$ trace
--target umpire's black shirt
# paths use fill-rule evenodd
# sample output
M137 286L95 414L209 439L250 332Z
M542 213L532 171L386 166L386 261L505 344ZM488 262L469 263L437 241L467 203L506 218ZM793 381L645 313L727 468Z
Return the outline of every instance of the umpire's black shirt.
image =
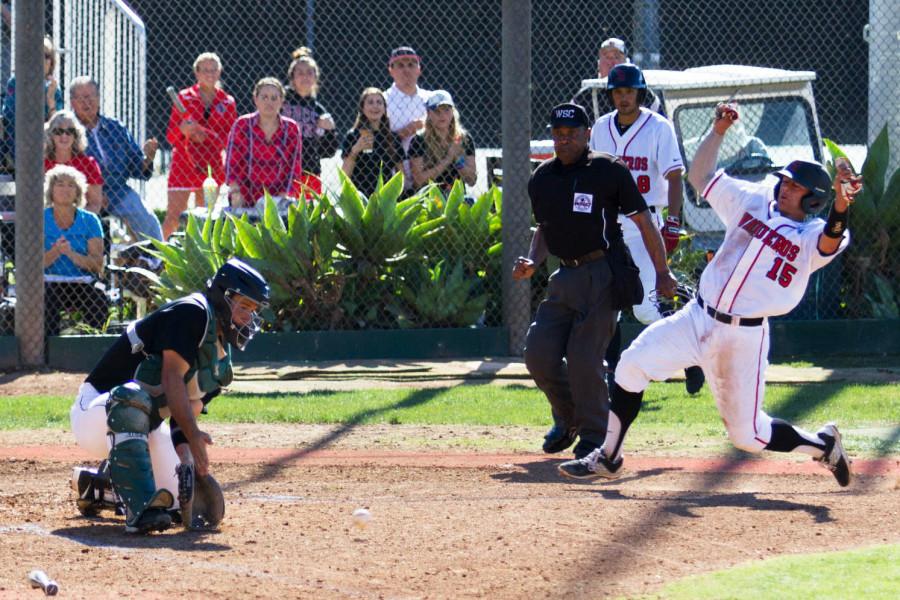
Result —
M535 221L539 224L550 253L560 258L571 260L599 249L607 250L612 242L623 237L616 218L620 212L630 217L648 208L625 164L613 156L603 153L590 153L586 151L576 164L566 166L557 158L546 160L536 168L529 181L528 189Z

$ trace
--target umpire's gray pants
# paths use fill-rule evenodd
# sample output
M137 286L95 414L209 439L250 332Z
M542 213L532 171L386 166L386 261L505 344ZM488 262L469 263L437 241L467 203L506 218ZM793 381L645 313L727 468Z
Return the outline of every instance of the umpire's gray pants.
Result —
M611 296L612 276L606 258L573 268L561 267L550 276L547 298L540 303L535 318L527 333L524 353L526 366L538 387L545 393L556 417L563 423L577 429L581 439L594 442L599 446L604 441L609 407L609 396L605 380L604 355L615 328L617 313L613 308Z

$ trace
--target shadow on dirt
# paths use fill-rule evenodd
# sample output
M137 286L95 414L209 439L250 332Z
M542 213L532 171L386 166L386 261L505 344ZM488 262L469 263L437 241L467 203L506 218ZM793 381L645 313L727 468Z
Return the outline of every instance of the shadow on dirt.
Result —
M572 484L603 484L604 480L585 481L563 478L557 469L558 464L563 461L538 460L516 465L515 470L490 474L491 478L501 482L510 483L523 483L527 484L540 483L549 483L557 485L561 483ZM679 468L667 467L663 468L648 469L637 472L631 472L616 481L616 483L628 482L661 475L667 472L681 471Z
M249 482L262 481L277 477L279 472L288 464L312 452L326 448L338 440L350 434L356 427L365 423L374 417L398 409L409 408L427 403L445 391L440 388L426 388L415 390L403 399L390 405L361 411L352 416L336 428L309 445L276 460L265 463L252 474L242 480L230 482L223 486L223 491L232 491Z
M716 508L742 508L761 511L800 511L809 514L816 523L834 522L829 508L825 506L761 497L753 492L729 493L692 493L688 495L649 497L643 495L636 497L624 494L620 490L607 488L596 491L606 501L621 501L650 500L665 503L661 510L681 517L696 518L703 517L693 509ZM620 483L624 478L615 482Z
M54 529L51 534L89 547L111 549L146 549L153 550L164 548L181 551L196 552L218 552L232 550L231 546L208 541L219 534L213 532L204 532L186 531L179 527L174 527L165 532L148 535L135 535L124 533L124 521L102 518L92 519L90 524Z

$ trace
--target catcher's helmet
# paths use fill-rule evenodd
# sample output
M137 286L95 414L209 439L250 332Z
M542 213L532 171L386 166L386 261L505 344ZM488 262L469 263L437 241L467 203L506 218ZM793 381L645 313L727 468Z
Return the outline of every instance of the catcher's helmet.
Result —
M684 307L689 302L694 299L696 294L694 288L687 284L679 283L676 287L676 292L673 298L670 298L657 294L656 289L650 292L649 298L656 306L662 318L668 317Z
M827 172L821 164L813 161L795 160L776 173L780 179L775 188L775 196L777 201L781 183L785 177L808 189L808 193L801 198L801 208L807 214L816 214L822 209L830 196L831 180Z
M256 270L239 259L232 258L220 267L214 276L208 281L206 295L212 306L219 322L225 333L226 340L238 349L243 350L252 337L259 331L261 323L259 316L254 311L251 321L241 327L232 321L232 296L237 293L259 304L260 309L268 304L270 295L269 287L264 277Z
M608 75L606 89L607 93L612 103L612 90L619 88L630 88L638 90L638 103L642 103L646 94L647 85L642 70L634 64L626 63L617 65L611 69Z

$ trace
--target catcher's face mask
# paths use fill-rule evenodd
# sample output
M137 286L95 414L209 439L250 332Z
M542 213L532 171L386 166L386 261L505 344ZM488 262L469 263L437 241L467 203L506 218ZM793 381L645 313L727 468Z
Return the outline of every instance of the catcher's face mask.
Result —
M225 334L227 341L234 346L243 351L248 343L261 329L262 319L258 313L262 305L248 297L229 290L225 297L230 310L230 323Z

